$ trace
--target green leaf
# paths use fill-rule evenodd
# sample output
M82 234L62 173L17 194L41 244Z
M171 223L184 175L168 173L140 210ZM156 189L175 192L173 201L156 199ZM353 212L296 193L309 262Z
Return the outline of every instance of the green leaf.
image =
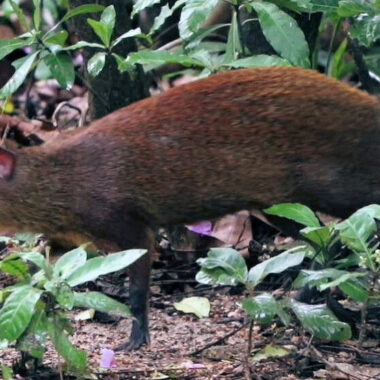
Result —
M351 37L358 40L360 44L366 47L370 47L372 45L380 39L380 15L372 16L366 15L362 15L355 20L349 32Z
M54 346L58 352L69 364L69 365L82 372L86 370L87 364L87 357L86 353L82 351L75 348L71 343L66 335L64 331L64 327L61 323L57 323L57 320L53 320L49 318L46 325L49 336Z
M299 13L303 12L312 13L313 8L311 2L311 0L270 0L269 2L276 4L278 7L288 9L294 12Z
M34 26L37 31L40 29L41 17L41 0L33 0L34 9L33 16L33 20Z
M9 0L9 2L11 5L14 11L15 12L20 23L24 29L30 31L30 26L22 10L18 4L14 1L13 0Z
M340 0L339 3L339 7L337 11L337 12L340 17L352 17L360 15L362 13L371 13L372 9L369 3L366 2L362 0Z
M238 57L242 52L242 46L241 44L239 31L236 11L233 11L231 25L229 29L228 37L227 41L226 52L223 61L227 63L231 62L237 59Z
M138 13L148 7L150 7L156 4L160 3L160 0L137 0L134 2L133 9L133 10L131 14L131 17L133 17Z
M26 352L34 358L42 359L46 349L47 332L46 329L46 320L45 305L42 301L38 301L30 323L26 331L19 339L17 343L17 350L21 351Z
M338 320L330 310L324 305L311 305L298 302L294 300L291 300L291 307L304 328L317 338L329 341L343 341L351 338L351 329L349 325Z
M95 77L103 70L105 63L106 57L106 53L104 52L98 52L91 57L88 62L87 67L88 72L91 77Z
M312 7L311 11L314 12L321 12L332 13L336 12L339 6L339 0L311 0Z
M87 19L88 24L89 24L95 33L100 39L106 47L110 47L110 43L114 28L116 16L115 11L113 5L109 5L102 13L100 21L98 21L91 19Z
M19 281L27 280L29 277L29 269L27 265L20 259L19 255L15 254L12 254L0 262L0 271L11 275L16 277Z
M22 333L26 330L32 318L35 306L43 291L36 289L29 285L24 285L16 289L7 297L1 310L0 311L0 340L5 339L11 342L19 338Z
M30 46L34 41L34 38L26 38L28 39L22 38L13 38L15 39L7 40L0 40L0 60L11 53L15 50L19 49L26 46Z
M274 205L264 210L264 212L268 214L286 218L306 226L307 227L321 227L318 219L315 215L310 208L301 204L297 203L282 203L280 204Z
M24 81L29 72L30 69L35 61L39 51L37 51L29 56L8 81L2 88L0 91L0 99L6 98L13 94L21 85Z
M356 214L365 213L372 217L378 220L380 220L380 205L376 204L372 204L361 208L354 213Z
M118 70L122 73L126 71L130 73L133 73L134 69L134 65L128 62L122 57L114 53L112 53L112 55L115 59L117 64Z
M295 247L284 252L276 256L262 262L251 268L248 274L248 281L250 286L254 287L258 284L269 274L276 273L280 273L291 267L299 265L303 261L304 257L304 252L297 252L301 247Z
M201 26L211 14L215 8L219 0L210 0L206 1L202 0L189 0L185 2L185 5L182 10L180 20L178 25L180 37L185 40L189 38L200 29Z
M63 307L65 309L70 310L73 308L74 304L74 294L69 285L65 283L59 283L58 287L57 285L56 299L59 305Z
M347 245L347 247L356 252L360 254L368 250L367 242L372 235L376 232L376 223L372 217L366 213L355 213L344 221L338 224L334 227L339 233L340 238L343 244Z
M92 48L103 49L105 48L102 44L89 42L85 41L79 41L79 42L73 45L63 48L63 50L70 51L70 50L74 50L91 47Z
M44 43L48 45L55 45L64 46L65 43L68 37L68 32L64 30L59 31L51 35L44 39Z
M101 312L123 317L127 317L131 316L131 312L128 306L113 299L103 294L98 292L94 292L80 293L74 292L74 306L84 308L91 308Z
M77 7L67 12L64 16L61 21L64 22L68 20L73 17L83 14L101 12L104 8L104 6L96 4L86 4Z
M244 260L239 252L231 248L212 248L208 253L208 257L198 259L197 262L201 267L201 271L197 273L196 280L201 283L208 284L236 285L240 283L245 283L247 276L247 267Z
M79 247L66 253L59 258L54 265L53 270L53 275L63 280L67 279L77 268L85 264L87 257L86 251L83 247Z
M51 73L61 86L65 89L69 90L72 86L74 82L75 76L74 67L70 56L64 51L60 51L60 52L47 55L43 59L49 69Z
M3 365L1 365L1 369L2 377L3 380L13 380L13 373L12 369Z
M24 261L28 261L31 262L39 268L44 270L46 273L48 270L48 263L43 255L38 252L25 252L23 253L19 253L19 255Z
M93 258L89 260L70 275L67 280L70 286L75 286L93 280L102 275L114 272L125 268L133 263L147 253L147 251L142 249L132 249L112 254L102 257Z
M242 302L243 309L244 309L248 316L256 322L262 324L266 324L271 323L273 319L277 313L277 302L271 294L267 293L264 293L257 296L247 299Z
M141 51L129 54L126 60L127 63L132 64L150 65L153 67L167 63L177 63L186 66L198 66L201 64L196 60L191 58L183 54L165 51L161 51L157 50L154 51L150 50L141 50Z
M264 35L276 52L293 64L299 66L308 68L310 66L309 55L309 49L304 35L294 19L275 5L270 3L262 2L250 2L250 5L254 8L257 13L262 30Z
M161 28L164 24L167 18L171 16L173 12L173 10L169 8L169 6L167 3L165 6L161 7L161 11L159 15L156 17L155 18L153 25L149 33L150 34L154 33L155 32Z
M359 302L367 302L368 298L368 292L367 287L365 281L363 283L363 278L359 278L351 280L350 280L340 284L339 287L342 292L349 297L351 297L354 301Z
M123 40L127 38L130 38L142 35L141 29L139 28L135 28L137 29L132 29L121 35L114 40L111 45L111 48L115 47L118 44Z
M291 66L291 64L286 60L277 56L266 55L257 55L236 60L224 64L224 66L236 68L254 68L258 67L279 66Z
M185 313L190 313L195 314L199 318L204 318L209 316L210 310L210 303L208 299L204 297L188 297L177 303L172 304L176 310L181 311Z
M307 227L301 230L300 231L300 232L304 237L313 242L318 246L321 247L327 247L332 237L333 227L331 226L324 226L322 227Z

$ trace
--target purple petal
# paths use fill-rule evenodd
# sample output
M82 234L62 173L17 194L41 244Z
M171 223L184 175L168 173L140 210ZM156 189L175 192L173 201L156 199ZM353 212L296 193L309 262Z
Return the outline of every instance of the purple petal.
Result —
M210 235L212 231L212 223L209 221L204 221L197 224L193 225L186 226L189 230L198 234L205 235Z
M109 369L117 367L114 357L115 355L114 351L109 349L102 349L101 352L100 367L102 368Z

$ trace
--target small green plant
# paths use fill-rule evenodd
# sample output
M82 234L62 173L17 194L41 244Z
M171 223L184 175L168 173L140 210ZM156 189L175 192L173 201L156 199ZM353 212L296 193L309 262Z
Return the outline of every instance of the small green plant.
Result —
M115 315L126 317L131 315L129 307L98 292L76 292L72 288L85 282L95 280L98 276L121 270L140 258L147 251L138 249L119 252L105 256L88 259L85 247L80 247L62 255L53 266L41 253L33 251L15 253L11 254L0 262L0 271L13 276L17 279L17 283L0 291L0 344L0 348L4 349L11 343L16 342L16 348L30 357L41 359L46 349L46 342L48 337L59 354L63 357L71 370L82 373L87 369L87 358L86 353L75 348L68 339L68 335L73 334L67 312L75 307L89 308ZM38 269L34 274L31 269Z
M348 339L352 336L350 326L340 321L329 311L325 305L309 305L290 299L277 300L269 293L254 294L255 287L270 274L280 273L290 268L301 264L309 249L306 245L300 245L262 262L248 270L244 260L239 252L230 248L219 248L211 249L207 258L202 258L197 261L201 268L196 277L197 281L204 284L236 285L240 284L244 285L249 295L241 304L251 322L251 331L253 323L264 324L271 323L277 315L286 326L291 318L286 309L291 309L300 321L304 328L314 336L321 339L339 341ZM248 341L249 348L252 342Z
M347 297L360 304L361 313L360 342L364 339L366 326L365 321L368 307L379 304L380 300L379 292L380 264L380 254L378 248L379 244L376 238L377 227L376 220L380 220L380 206L375 204L361 208L348 218L340 223L331 223L327 226L322 226L313 212L305 206L300 204L279 204L265 210L269 214L287 218L305 226L300 232L308 243L309 248L306 252L309 258L318 263L321 269L317 270L302 270L293 285L298 289L306 285L317 288L320 292L337 286ZM337 250L332 248L338 243L350 250L350 255L342 255L342 250Z

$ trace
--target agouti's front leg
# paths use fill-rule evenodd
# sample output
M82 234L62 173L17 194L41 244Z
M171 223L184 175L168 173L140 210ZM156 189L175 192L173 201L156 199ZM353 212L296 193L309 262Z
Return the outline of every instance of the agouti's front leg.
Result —
M124 343L118 346L115 350L136 350L145 344L149 344L150 340L149 336L148 313L148 305L150 280L151 264L150 253L148 252L132 265L129 269L130 301L130 305L133 317L133 323L129 342Z

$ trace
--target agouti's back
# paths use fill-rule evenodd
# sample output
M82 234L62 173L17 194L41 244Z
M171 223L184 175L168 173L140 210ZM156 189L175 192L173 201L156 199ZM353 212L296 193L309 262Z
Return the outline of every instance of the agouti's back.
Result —
M162 95L135 103L72 133L64 134L59 138L40 147L23 150L16 158L4 151L0 152L0 176L9 179L0 183L0 227L31 230L76 243L93 239L100 247L117 248L148 247L152 230L158 225L197 221L252 206L261 207L275 203L296 201L338 216L344 216L363 205L380 201L380 182L378 178L380 131L380 104L375 98L312 71L286 67L254 69L229 72L173 89ZM132 277L132 287L136 290L132 308L139 321L132 332L132 342L136 346L148 340L146 312L140 303L146 295L147 282L141 271L148 265L143 262Z

